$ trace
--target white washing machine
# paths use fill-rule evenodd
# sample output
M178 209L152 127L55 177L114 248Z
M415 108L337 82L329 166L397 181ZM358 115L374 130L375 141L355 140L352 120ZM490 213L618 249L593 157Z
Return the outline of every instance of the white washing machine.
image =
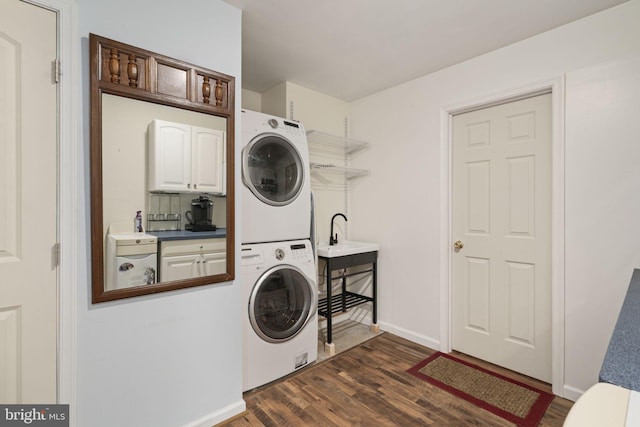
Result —
M251 390L287 375L314 362L317 358L318 335L316 267L310 240L296 240L292 241L242 245L241 258L243 297L243 352L243 391Z
M309 159L306 133L301 123L248 110L242 110L242 121L242 205L242 243L255 243L304 239L311 238L311 197Z
M157 250L158 244L156 236L143 233L133 233L133 221L115 223L111 224L107 235L106 262L105 290L113 290L145 285L155 284L157 279Z

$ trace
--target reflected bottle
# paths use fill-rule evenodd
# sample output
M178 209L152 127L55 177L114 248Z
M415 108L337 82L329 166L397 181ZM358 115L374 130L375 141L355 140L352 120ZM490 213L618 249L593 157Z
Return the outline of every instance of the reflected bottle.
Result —
M138 233L142 233L143 232L142 221L141 211L137 211L137 213L134 220L134 231Z

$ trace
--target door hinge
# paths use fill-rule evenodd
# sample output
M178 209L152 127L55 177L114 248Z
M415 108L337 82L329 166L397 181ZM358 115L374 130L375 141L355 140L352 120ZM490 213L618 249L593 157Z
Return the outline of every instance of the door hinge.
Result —
M53 269L57 268L60 264L60 245L59 243L55 243L52 247L51 252L51 263L52 269Z
M52 71L53 77L52 75L53 80L56 84L60 82L61 70L61 64L59 59L55 59L52 64Z

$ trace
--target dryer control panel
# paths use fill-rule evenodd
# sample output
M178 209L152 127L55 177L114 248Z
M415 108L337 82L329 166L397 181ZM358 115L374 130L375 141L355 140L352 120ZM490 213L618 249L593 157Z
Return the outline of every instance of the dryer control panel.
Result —
M303 127L301 123L293 122L294 121L283 120L284 124L284 129L286 133L290 135L303 136L306 138L306 134Z

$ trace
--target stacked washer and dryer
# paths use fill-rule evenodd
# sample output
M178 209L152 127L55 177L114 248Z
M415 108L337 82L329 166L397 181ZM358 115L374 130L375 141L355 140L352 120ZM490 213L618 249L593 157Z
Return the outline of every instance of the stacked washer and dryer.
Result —
M301 123L248 110L242 110L242 241L241 260L243 295L243 392L255 388L285 376L317 360L317 340L318 336L316 262L312 239L312 208L309 161L306 133Z

